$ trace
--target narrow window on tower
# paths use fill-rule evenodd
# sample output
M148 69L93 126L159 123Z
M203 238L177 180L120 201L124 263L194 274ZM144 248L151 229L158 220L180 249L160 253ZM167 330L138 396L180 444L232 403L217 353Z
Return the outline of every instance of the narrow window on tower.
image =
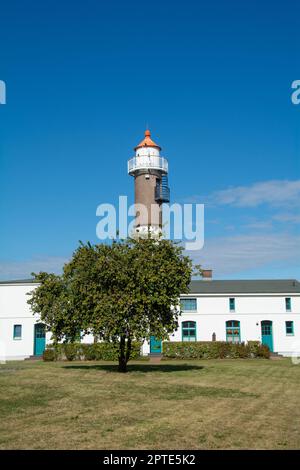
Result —
M231 312L234 312L235 310L235 298L230 298L229 301L229 308Z

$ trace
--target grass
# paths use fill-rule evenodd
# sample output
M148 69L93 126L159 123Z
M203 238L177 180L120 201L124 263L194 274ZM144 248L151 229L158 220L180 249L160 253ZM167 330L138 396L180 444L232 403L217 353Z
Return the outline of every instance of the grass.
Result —
M300 366L293 365L289 359L275 361L257 360L164 361L158 365L151 365L146 362L131 362L128 374L118 374L115 365L110 363L78 362L74 363L12 362L0 366L0 449L291 449L300 448Z

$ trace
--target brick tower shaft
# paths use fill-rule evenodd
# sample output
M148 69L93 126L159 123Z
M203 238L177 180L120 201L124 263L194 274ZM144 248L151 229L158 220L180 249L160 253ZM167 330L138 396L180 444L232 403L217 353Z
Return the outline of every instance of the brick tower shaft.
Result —
M169 191L167 175L168 175L168 160L160 155L160 146L155 143L151 138L150 130L146 130L145 137L142 142L135 147L135 156L128 161L128 173L134 177L135 185L135 231L141 234L151 232L157 233L161 231L162 227L162 203L169 202Z

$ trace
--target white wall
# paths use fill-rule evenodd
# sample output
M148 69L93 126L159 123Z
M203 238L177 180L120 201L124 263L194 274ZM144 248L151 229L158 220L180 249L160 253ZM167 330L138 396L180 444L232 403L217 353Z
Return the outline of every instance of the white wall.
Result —
M181 323L188 320L196 322L197 334L197 341L208 341L212 340L212 334L216 333L216 340L226 341L226 321L231 320L236 320L240 321L240 325L241 341L257 340L261 342L261 321L266 320L271 320L273 325L273 343L274 351L286 355L290 355L294 352L300 352L300 295L291 294L283 295L236 295L235 294L210 296L196 295L191 295L183 297L197 298L197 312L183 312L179 320L179 329L170 337L170 341L182 341L182 332ZM286 335L285 321L294 321L294 336ZM285 297L291 297L292 307L291 312L285 312ZM229 297L235 297L235 312L230 312L229 307Z
M136 156L141 158L151 156L158 157L160 156L160 152L158 148L147 146L148 147L143 147L137 148L136 152Z
M240 320L241 341L256 340L261 340L261 320L269 320L273 321L273 339L274 351L286 355L290 355L295 351L300 353L300 294L294 295L288 293L284 295L236 295L232 294L224 295L191 295L183 297L197 298L197 312L184 312L179 320L179 329L170 337L170 341L181 341L181 323L186 320L197 321L197 341L210 341L214 332L217 340L226 340L225 322L229 320ZM33 315L27 302L28 298L26 294L37 286L33 284L16 284L0 285L0 358L4 356L8 359L23 359L33 354L34 350L34 324L38 321L38 317ZM13 324L22 324L22 340L13 340ZM285 321L294 321L294 336L286 336ZM292 312L285 312L285 297L292 297ZM229 297L235 297L235 312L229 312ZM143 346L143 354L149 354L149 344L145 342ZM89 335L82 340L86 343L93 342L93 336ZM51 333L46 334L46 344L50 341Z
M213 332L216 334L216 340L221 341L226 341L226 321L231 320L236 320L240 321L240 325L241 341L246 342L250 340L254 340L261 341L261 320L271 320L273 323L273 335L274 351L286 355L290 355L296 351L300 353L300 315L275 315L245 315L241 316L237 315L223 315L221 314L212 316L210 315L191 314L183 313L179 321L179 329L170 337L170 341L182 341L182 334L181 323L188 320L196 322L196 327L197 341L211 341ZM285 321L294 321L294 336L286 336ZM294 343L298 341L298 345Z
M23 359L34 354L34 325L38 320L38 316L33 316L30 306L26 303L29 298L27 293L31 292L38 284L13 284L9 285L0 285L0 358L5 360ZM21 339L13 339L13 329L16 324L22 325L22 335ZM50 338L51 334L47 334L46 340Z

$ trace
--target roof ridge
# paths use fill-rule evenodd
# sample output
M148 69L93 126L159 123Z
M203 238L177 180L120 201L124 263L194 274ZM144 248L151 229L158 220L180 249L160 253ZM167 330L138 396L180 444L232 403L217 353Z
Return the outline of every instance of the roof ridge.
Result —
M0 284L18 283L35 283L39 282L37 281L33 278L29 278L31 279L22 279L6 280L0 280Z

